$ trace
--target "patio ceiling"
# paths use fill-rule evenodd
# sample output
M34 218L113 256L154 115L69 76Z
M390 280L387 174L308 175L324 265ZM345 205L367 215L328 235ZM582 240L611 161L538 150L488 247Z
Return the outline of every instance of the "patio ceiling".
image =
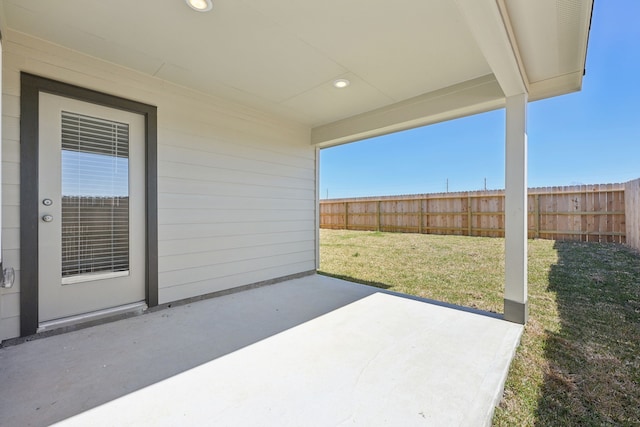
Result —
M581 89L592 0L427 0L349 0L302 1L298 0L215 0L212 12L195 13L181 0L72 0L58 1L34 0L0 0L0 27L5 38L18 40L22 32L201 92L225 98L314 127L312 142L327 145L346 141L345 132L363 135L372 127L365 123L383 116L388 117L390 131L502 107L506 96L527 90L530 101ZM338 78L347 78L352 85L339 91L331 83ZM464 101L441 102L452 93L462 93Z

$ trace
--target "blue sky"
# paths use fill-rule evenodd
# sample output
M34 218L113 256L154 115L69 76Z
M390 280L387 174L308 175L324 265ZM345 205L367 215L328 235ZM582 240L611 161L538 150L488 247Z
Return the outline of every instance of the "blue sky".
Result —
M530 103L528 108L529 174L529 187L623 182L640 177L640 23L640 0L596 0L587 55L586 73L581 92ZM322 150L320 161L320 198L329 198L440 192L449 191L483 190L485 177L489 189L504 189L504 109L483 114Z

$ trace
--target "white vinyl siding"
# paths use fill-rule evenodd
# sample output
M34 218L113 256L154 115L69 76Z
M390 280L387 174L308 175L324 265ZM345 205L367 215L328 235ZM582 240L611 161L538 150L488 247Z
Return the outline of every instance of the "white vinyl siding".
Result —
M54 45L9 30L3 37L4 63L3 74L3 223L3 262L18 269L15 288L0 291L0 340L19 335L19 121L20 71L26 72L158 106L159 303L164 303L315 269L316 249L316 152L309 142L310 128L233 103L209 96Z

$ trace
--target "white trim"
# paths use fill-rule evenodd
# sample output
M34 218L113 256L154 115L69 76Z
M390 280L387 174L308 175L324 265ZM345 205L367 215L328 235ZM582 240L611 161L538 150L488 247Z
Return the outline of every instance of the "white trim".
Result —
M98 280L102 280L129 276L130 274L129 270L126 271L114 272L110 272L102 273L104 272L94 273L87 273L75 276L62 278L62 285L80 283Z
M140 314L148 308L145 302L143 301L97 311L67 317L39 323L37 333L59 328L71 326L108 317L125 314Z
M505 0L496 0L503 22L508 37L518 66L518 70L521 75L524 84L528 92L530 92L530 81L526 72L526 67L525 67L515 33L508 11Z
M531 83L530 88L531 90L529 100L532 101L553 97L581 90L582 84L583 70L576 72L558 76L549 79Z
M496 0L456 0L457 5L486 60L502 89L506 97L528 92L528 83L527 78L520 67L518 49L515 38L511 38L509 32L510 26L506 8L501 10Z
M394 104L338 121L317 127L312 129L311 138L311 143L322 148L356 141L436 123L485 112L504 107L504 98L503 91L493 75L488 75L425 94Z

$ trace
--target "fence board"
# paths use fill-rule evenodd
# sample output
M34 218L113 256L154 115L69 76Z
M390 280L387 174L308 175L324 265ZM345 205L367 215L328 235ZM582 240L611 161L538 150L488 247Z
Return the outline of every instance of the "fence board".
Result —
M589 192L585 192L587 198L588 208L589 211L596 212L596 205L595 200L598 195L597 193ZM587 230L595 230L596 228L595 222L596 216L592 215L593 216L586 216L587 220ZM591 242L589 241L594 241L594 236L586 234L586 241Z
M556 194L556 206L555 213L564 212L569 212L569 198L573 195L568 195L567 194L565 198L562 194ZM557 227L556 229L560 231L570 231L569 226L569 219L568 215L556 215ZM559 240L567 240L568 234L559 234L557 238ZM566 191L566 187L558 187L558 193L562 193Z
M624 203L625 209L625 222L624 226L627 244L640 251L640 179L639 179L625 183Z
M581 211L586 212L588 209L588 199L586 189L585 192L579 195L580 199ZM582 215L580 218L580 230L586 230L588 226L588 216ZM588 241L588 235L581 235L581 241Z
M320 228L399 232L504 237L504 191L500 190L393 196L344 199L320 200ZM562 187L529 188L528 203L528 222L529 237L562 240L625 242L629 227L625 221L625 212L631 202L625 200L625 184L603 184Z
M604 211L606 208L606 193L600 192L595 195L594 200L594 211ZM598 243L602 239L603 225L602 216L594 216L595 231L596 231L594 238Z

